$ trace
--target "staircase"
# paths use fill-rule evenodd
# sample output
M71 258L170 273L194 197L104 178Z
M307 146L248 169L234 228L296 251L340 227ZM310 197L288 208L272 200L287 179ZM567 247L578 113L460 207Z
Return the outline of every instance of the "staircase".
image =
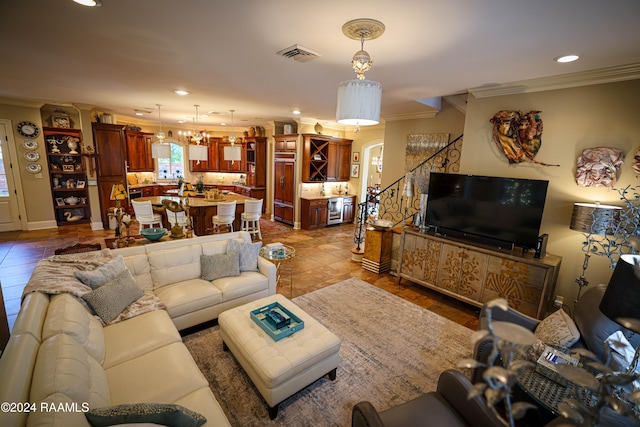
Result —
M364 240L366 224L377 219L384 219L392 222L394 227L400 224L404 224L408 218L412 218L420 209L420 194L415 185L415 181L427 182L430 172L448 172L453 173L458 172L463 139L463 134L455 139L426 159L408 173L384 189L377 195L368 195L363 202L358 205L354 235L355 251L361 253ZM408 175L412 178L413 195L409 197L404 193Z

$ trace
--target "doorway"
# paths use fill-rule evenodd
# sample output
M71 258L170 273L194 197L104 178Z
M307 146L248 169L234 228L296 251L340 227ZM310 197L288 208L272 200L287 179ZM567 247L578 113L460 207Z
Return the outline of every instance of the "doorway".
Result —
M11 129L11 121L0 119L0 232L19 230L23 230L21 218L23 218L21 206L22 201L17 197L17 189L22 187L18 168L18 162L13 135L9 130Z
M364 201L370 187L375 187L381 184L383 165L384 142L376 142L363 148L363 157L361 187L361 202Z

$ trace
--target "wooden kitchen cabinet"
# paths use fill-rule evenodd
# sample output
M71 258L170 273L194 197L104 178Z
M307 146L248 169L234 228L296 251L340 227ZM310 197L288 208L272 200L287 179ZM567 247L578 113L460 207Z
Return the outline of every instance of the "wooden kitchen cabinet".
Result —
M246 182L248 187L253 187L262 188L266 186L266 137L247 137L244 139L245 147L245 162Z
M327 225L328 215L328 199L319 199L315 200L301 199L301 229L312 229L325 227Z
M229 147L231 146L230 142L222 141L218 145L218 156L219 172L244 172L245 168L246 158L246 154L245 143L237 142L234 144L241 147L241 161L232 162L228 160L224 160L224 147Z
M153 141L153 134L130 130L125 130L125 134L128 169L129 172L154 172L154 162L153 162L151 145Z
M343 197L343 209L342 213L343 223L354 223L355 196L351 196L349 197Z
M429 234L423 234L405 227L402 234L398 275L399 281L403 278L440 292L478 307L495 298L504 298L508 300L510 307L535 318L542 319L551 307L561 260L559 256L548 254L539 260L528 254L524 256Z
M274 219L294 226L295 208L295 157L296 153L276 153L276 159L274 163L274 205L273 209L274 215Z
M221 138L209 138L207 143L208 151L208 160L199 162L195 161L189 161L190 172L215 172L219 171L219 161L218 144L221 140ZM187 150L188 153L188 147Z
M281 135L274 135L275 147L275 152L296 152L297 144L298 134L283 134Z
M325 135L309 134L303 134L303 150L302 181L305 182L347 181L350 177L350 160L352 140L339 138L333 138Z

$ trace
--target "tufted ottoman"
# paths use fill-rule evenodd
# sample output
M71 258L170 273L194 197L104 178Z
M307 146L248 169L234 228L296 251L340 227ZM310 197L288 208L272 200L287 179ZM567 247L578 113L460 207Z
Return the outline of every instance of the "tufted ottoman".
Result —
M276 294L246 304L221 313L218 320L225 351L230 350L262 395L269 407L269 415L272 420L276 417L279 403L326 375L333 381L336 377L336 370L339 363L339 352L341 340L320 323L282 295ZM276 342L259 327L250 317L250 312L273 302L278 302L304 321L304 328L290 336Z

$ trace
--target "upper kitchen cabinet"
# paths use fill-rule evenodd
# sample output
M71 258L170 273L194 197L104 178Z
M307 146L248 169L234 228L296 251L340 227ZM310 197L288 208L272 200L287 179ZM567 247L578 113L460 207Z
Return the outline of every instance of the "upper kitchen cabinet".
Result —
M313 134L303 134L303 150L302 181L309 183L314 182L337 181L349 181L350 160L352 140Z
M296 152L296 148L297 144L298 134L285 134L281 135L274 135L275 147L275 152Z
M220 138L208 138L207 146L208 148L208 159L205 161L190 161L190 172L215 172L219 171L219 164L218 145L221 140Z
M231 145L228 141L223 141L218 144L219 171L220 172L245 172L246 157L247 153L246 154L245 144L238 141L234 144L241 147L241 161L236 161L224 160L224 147L230 147Z
M153 141L153 134L130 130L125 130L128 171L131 172L154 172L154 162L153 162L151 145Z

